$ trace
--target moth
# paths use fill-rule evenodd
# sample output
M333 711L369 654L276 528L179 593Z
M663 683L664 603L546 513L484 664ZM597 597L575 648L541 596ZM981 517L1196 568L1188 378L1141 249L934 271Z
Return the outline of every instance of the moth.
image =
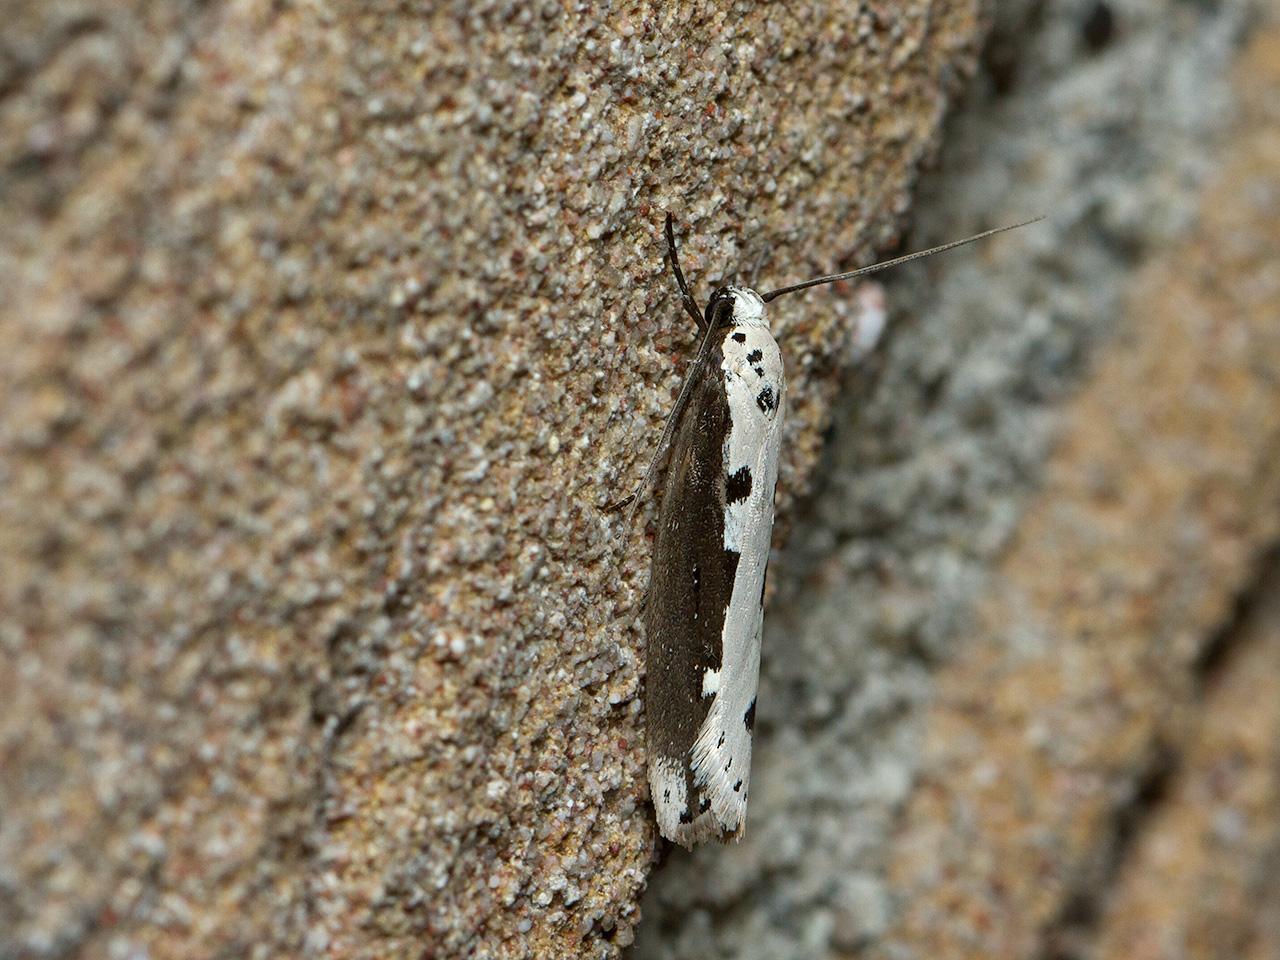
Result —
M781 295L865 275L1035 222L1031 220L844 273L820 277L761 293L750 288L726 284L715 291L702 311L691 294L679 264L671 214L665 220L667 255L684 308L701 331L700 345L669 416L658 447L635 493L610 508L631 505L624 531L668 448L671 456L659 507L646 609L646 707L650 789L661 835L686 847L711 839L741 839L745 825L761 646L765 581L773 524L773 506L786 406L786 383L781 349L770 331L765 306Z

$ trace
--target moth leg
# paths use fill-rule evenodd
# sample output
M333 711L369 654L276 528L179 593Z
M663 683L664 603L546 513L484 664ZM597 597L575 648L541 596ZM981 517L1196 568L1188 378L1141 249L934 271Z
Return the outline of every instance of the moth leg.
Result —
M678 255L673 230L673 217L668 211L665 222L665 233L668 250L667 256L669 261L680 292L683 307L696 322L701 332L706 328L707 322L697 305L687 286L686 282L678 261Z
M707 326L697 354L683 382L676 401L668 415L659 444L651 458L642 480L628 497L606 507L605 512L613 512L630 504L623 528L623 536L629 530L643 493L648 489L669 446L671 438L687 403L692 386L706 365L712 347L714 328Z
M609 504L604 507L602 512L609 513L617 512L631 503L636 499L637 494L634 492L619 500Z

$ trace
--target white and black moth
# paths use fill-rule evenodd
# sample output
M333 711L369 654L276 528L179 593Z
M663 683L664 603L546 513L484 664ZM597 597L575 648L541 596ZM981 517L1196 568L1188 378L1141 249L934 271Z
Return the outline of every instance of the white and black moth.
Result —
M632 512L670 445L670 462L659 510L645 618L647 634L646 712L651 794L661 835L686 847L713 838L740 839L745 823L762 633L765 577L770 547L786 391L782 354L768 326L765 305L779 295L862 275L978 240L1023 224L989 230L969 238L841 274L825 276L764 293L732 285L717 288L703 312L698 309L679 266L670 213L665 228L669 261L685 308L702 332L701 344L670 414L658 449L636 493L614 507L632 502Z

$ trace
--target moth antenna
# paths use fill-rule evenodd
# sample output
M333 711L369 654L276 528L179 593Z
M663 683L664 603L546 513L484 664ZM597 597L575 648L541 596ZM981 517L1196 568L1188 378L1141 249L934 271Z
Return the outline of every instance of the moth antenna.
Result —
M632 494L606 507L604 512L615 512L630 504L623 528L623 536L629 530L641 497L651 482L661 459L665 452L679 415L687 399L693 376L704 362L708 354L712 328L698 308L695 300L689 290L678 260L678 252L674 236L672 213L668 212L665 218L664 232L667 243L667 257L680 292L683 306L705 334L694 361L686 375L676 402L667 418L659 445L653 455L642 479Z
M947 251L1004 232L1020 228L1044 220L1045 216L1039 216L1022 222L992 229L958 240L843 273L824 276L776 289L762 295L762 301L768 302L779 296L815 286L853 278L873 273L911 261Z
M667 417L659 444L651 458L643 477L631 494L606 508L606 512L614 512L630 504L624 523L622 532L624 537L629 530L644 493L648 488L666 451L680 414L687 402L690 389L697 373L709 354L713 328L708 324L697 354L686 375L676 401Z
M707 326L707 322L690 292L679 264L676 244L673 229L673 217L669 211L666 215L664 232L667 243L667 257L681 294L682 304L684 308L696 322L699 330Z

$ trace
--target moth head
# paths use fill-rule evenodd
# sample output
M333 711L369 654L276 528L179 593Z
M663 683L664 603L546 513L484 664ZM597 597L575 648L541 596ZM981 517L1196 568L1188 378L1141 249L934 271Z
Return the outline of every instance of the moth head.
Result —
M705 312L705 320L714 328L745 325L767 326L764 303L760 295L753 290L734 286L722 286L715 291L708 302Z

